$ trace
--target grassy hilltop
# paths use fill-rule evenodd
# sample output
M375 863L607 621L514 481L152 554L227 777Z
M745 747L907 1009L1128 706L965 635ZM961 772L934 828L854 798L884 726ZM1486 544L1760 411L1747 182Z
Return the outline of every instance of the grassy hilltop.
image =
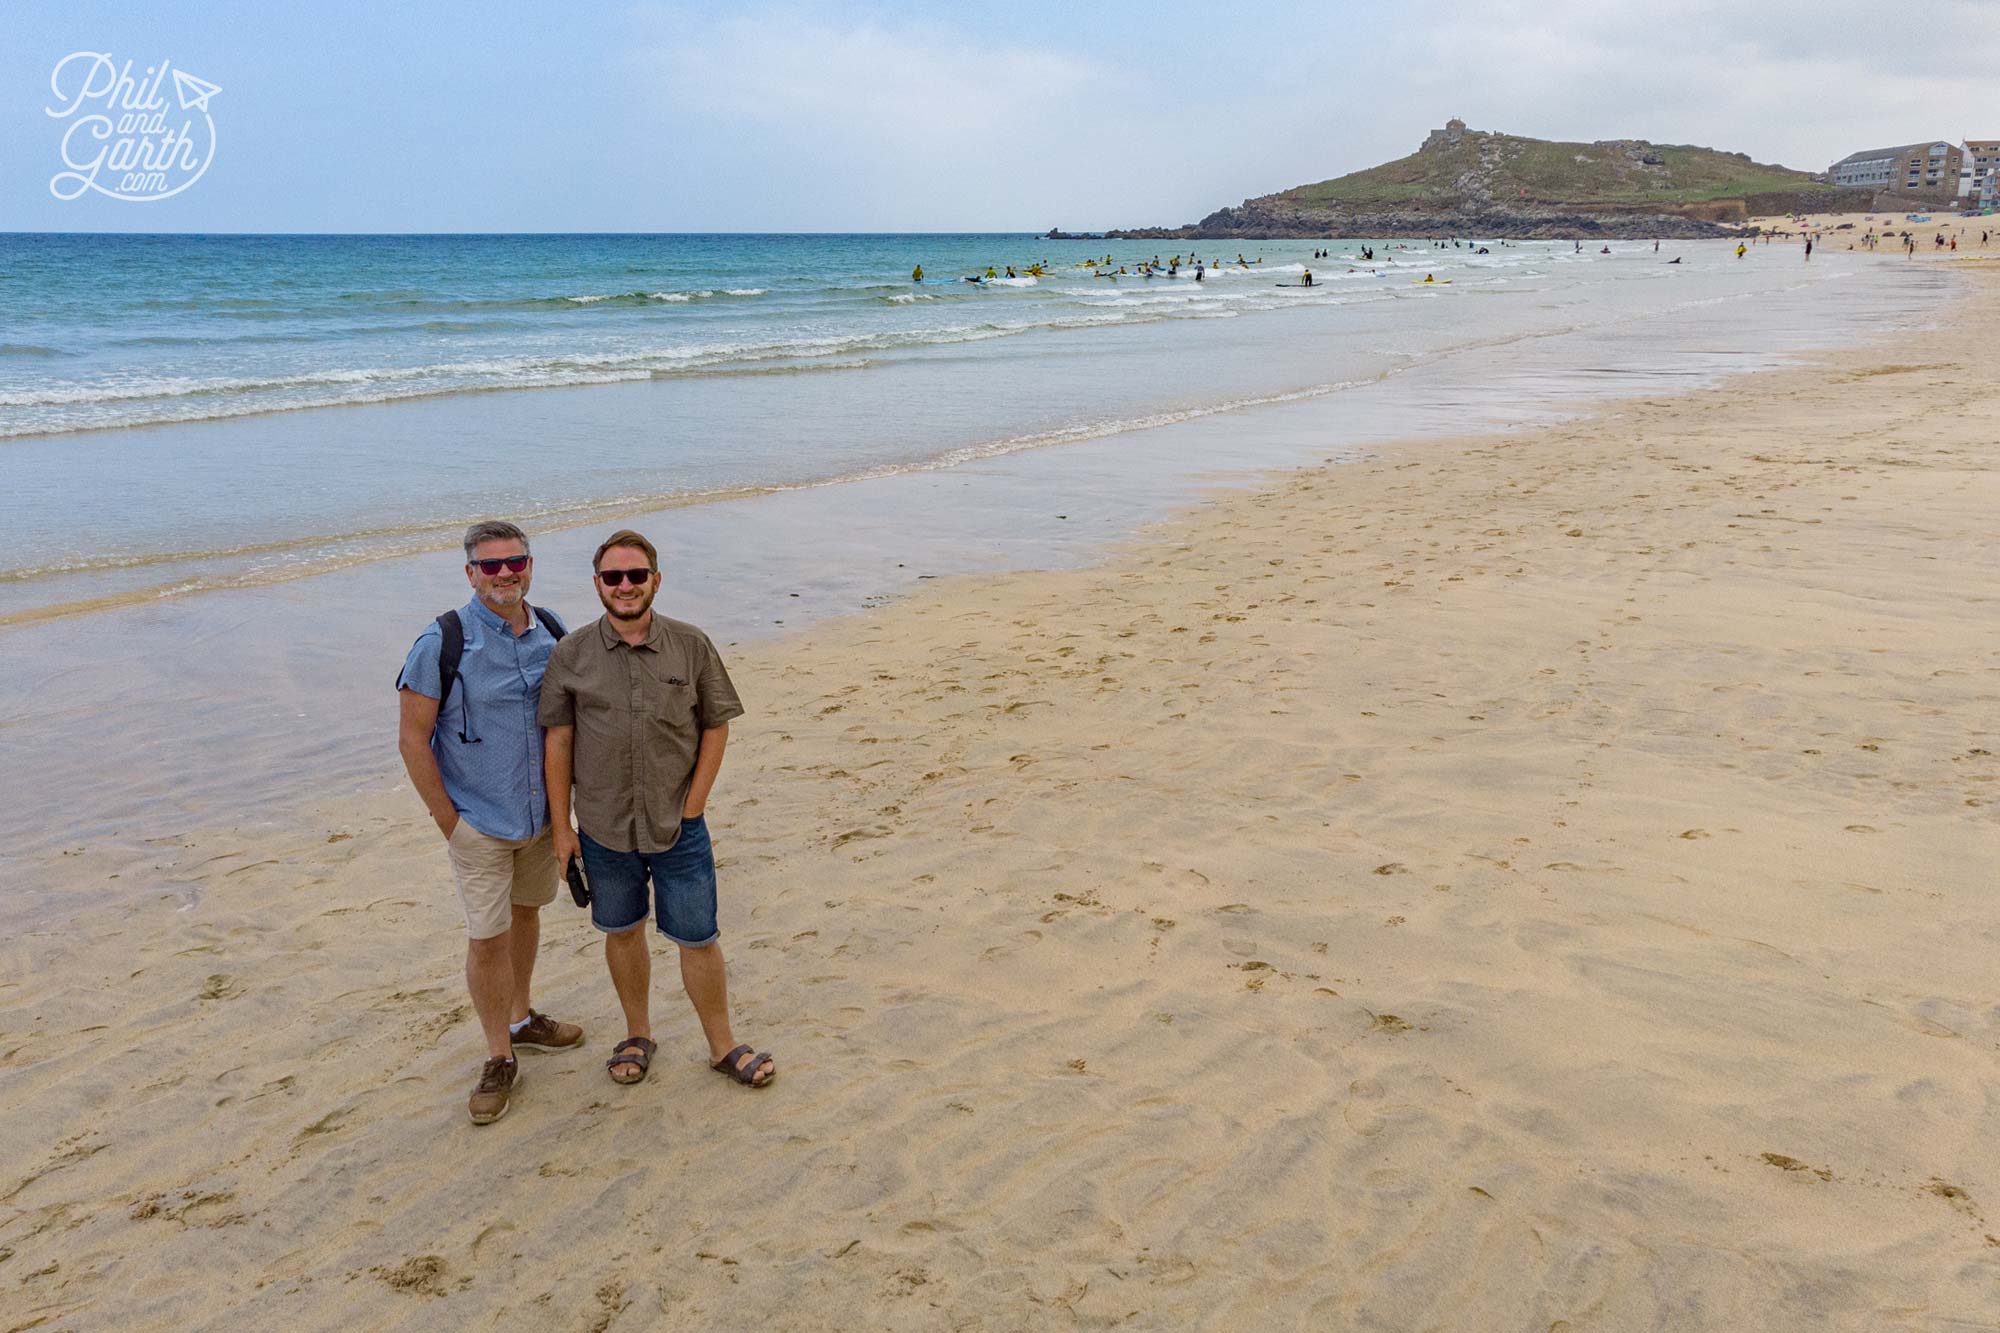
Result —
M1745 155L1686 145L1656 145L1637 140L1578 143L1544 141L1496 133L1466 132L1457 144L1438 142L1401 159L1341 177L1291 189L1269 198L1306 206L1427 204L1452 206L1468 198L1486 197L1497 203L1517 200L1542 205L1677 205L1823 187L1808 173L1753 162Z
M1865 198L1845 198L1809 173L1753 162L1746 155L1687 145L1658 145L1642 140L1558 142L1456 128L1434 132L1416 153L1373 168L1247 200L1189 226L1111 233L1136 238L1243 238L1472 235L1528 237L1717 235L1747 216L1813 206L1868 206Z

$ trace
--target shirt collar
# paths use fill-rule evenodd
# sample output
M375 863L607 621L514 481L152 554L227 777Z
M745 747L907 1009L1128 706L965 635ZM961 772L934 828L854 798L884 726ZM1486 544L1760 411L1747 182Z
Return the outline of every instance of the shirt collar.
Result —
M475 595L461 612L462 616L469 615L490 629L506 634L510 638L517 637L511 624L488 607ZM529 618L528 630L531 634L539 625L539 618L532 607L524 601L523 605Z
M663 618L655 609L650 622L647 638L640 645L627 645L612 623L612 619L608 613L600 617L597 623L602 645L609 652L621 646L643 647L657 651L661 648L665 633Z

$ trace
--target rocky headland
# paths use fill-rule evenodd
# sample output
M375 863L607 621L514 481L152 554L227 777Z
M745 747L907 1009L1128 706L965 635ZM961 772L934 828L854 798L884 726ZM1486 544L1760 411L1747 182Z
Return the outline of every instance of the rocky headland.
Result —
M1868 192L1832 189L1821 176L1753 162L1746 155L1687 145L1658 145L1636 138L1571 144L1475 130L1454 119L1405 158L1341 177L1247 200L1184 226L1114 230L1104 234L1113 239L1243 239L1466 236L1557 239L1601 237L1708 237L1732 234L1748 217L1869 206Z

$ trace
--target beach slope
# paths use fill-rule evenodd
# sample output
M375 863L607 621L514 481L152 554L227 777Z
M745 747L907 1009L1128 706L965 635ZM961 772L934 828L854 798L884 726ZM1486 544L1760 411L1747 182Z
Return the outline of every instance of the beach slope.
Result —
M747 703L713 807L739 1033L779 1056L777 1084L754 1094L710 1073L663 955L651 1081L622 1089L601 1068L617 1024L596 935L564 899L548 911L536 1004L589 1029L586 1052L524 1055L525 1085L504 1122L475 1130L463 1110L481 1051L459 973L463 950L442 848L408 791L312 812L290 830L178 838L179 875L132 906L8 940L0 996L0 1327L1036 1328L1049 1326L1591 1329L1992 1327L2000 1283L2000 941L1992 895L2000 852L2000 553L1992 290L1933 332L1683 397L1630 401L1561 427L1406 445L1213 500L1083 572L964 579L731 661ZM44 879L105 872L84 855L33 870Z

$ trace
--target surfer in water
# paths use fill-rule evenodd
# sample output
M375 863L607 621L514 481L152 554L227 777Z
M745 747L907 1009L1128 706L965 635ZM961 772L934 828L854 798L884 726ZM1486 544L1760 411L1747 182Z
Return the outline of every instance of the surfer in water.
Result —
M912 282L923 282L924 273L923 266L921 264L914 266L911 276Z
M1303 271L1301 286L1306 287L1310 287L1314 285L1313 274L1309 268Z

